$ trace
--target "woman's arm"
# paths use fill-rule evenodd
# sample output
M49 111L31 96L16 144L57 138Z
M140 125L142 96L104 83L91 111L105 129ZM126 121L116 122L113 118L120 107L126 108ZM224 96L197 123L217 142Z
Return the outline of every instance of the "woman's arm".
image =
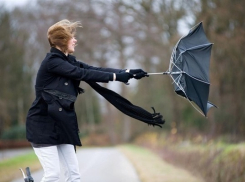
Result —
M104 72L117 73L122 73L126 71L126 69L121 69L109 68L95 67L79 61L76 62L79 63L80 67L90 70L95 70Z
M148 76L146 72L141 69L120 69L108 68L94 67L82 62L78 61L77 62L75 58L74 60L76 65L80 65L78 66L80 67L91 70L96 70L106 72L119 73L123 73L127 72L132 74L134 79L140 79L146 76Z
M58 75L64 76L75 80L89 81L100 82L108 82L113 80L113 73L109 72L105 72L97 70L82 68L75 66L64 60L58 57L53 57L51 56L47 61L47 68L49 72L54 73Z
M116 69L102 69L94 67L92 67L96 69L88 69L85 64L85 68L82 68L76 64L74 65L58 57L52 57L47 60L47 68L49 72L76 80L88 81L97 82L106 82L113 81L128 82L128 80L132 78L132 74L128 73L124 72L126 71L120 73L120 70ZM102 70L110 70L111 72L100 71Z

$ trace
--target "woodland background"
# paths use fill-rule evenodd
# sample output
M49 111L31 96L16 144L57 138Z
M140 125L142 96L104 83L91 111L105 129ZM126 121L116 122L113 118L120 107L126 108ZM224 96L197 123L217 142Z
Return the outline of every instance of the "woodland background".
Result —
M162 128L153 128L137 120L132 119L122 114L97 94L85 83L81 82L81 87L85 89L85 93L79 96L76 105L81 137L91 136L98 133L111 144L131 141L146 131L153 131L158 133L167 132L172 135L180 135L184 137L201 136L202 141L218 138L227 142L237 142L244 141L245 135L245 112L244 108L245 94L245 59L244 55L245 39L245 1L239 0L129 0L110 0L106 1L98 0L59 0L55 1L48 0L30 1L24 6L9 10L2 5L0 9L0 139L25 139L25 117L35 97L34 87L37 69L49 49L46 33L49 27L56 22L65 19L76 21L81 21L83 28L78 28L76 37L78 41L75 54L77 59L95 66L121 68L141 68L148 72L162 72L167 70L172 49L180 37L188 32L189 28L202 21L209 41L214 43L210 67L210 79L211 83L209 100L219 107L216 109L211 109L206 118L201 115L185 100L174 93L172 82L168 76L155 75L139 80L130 80L130 86L120 83L111 83L103 85L116 91L134 103L150 111L152 106L163 115L166 121Z

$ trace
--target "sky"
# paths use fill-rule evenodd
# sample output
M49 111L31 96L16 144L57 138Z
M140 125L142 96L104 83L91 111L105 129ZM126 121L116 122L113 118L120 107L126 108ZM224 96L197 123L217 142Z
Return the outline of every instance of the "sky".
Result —
M28 1L30 0L0 0L0 5L4 4L5 7L9 9L11 9L17 6L22 6L23 5Z
M22 6L26 4L26 2L31 1L29 0L0 0L0 5L4 4L5 7L10 10L17 6ZM189 30L189 26L188 28L186 24L184 21L179 21L179 28L178 28L180 33L183 35L187 34ZM192 21L192 19L191 21L189 16L189 22Z

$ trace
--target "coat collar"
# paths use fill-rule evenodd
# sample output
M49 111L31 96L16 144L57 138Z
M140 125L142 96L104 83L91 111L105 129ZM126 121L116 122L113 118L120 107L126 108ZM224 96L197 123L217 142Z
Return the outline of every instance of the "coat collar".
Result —
M66 56L63 52L58 49L54 47L51 47L50 52L53 53L57 54L61 57L70 62L74 62L75 58L76 60L75 56L68 54L68 56Z
M50 52L53 53L57 54L64 58L64 59L68 60L68 56L70 55L67 56L61 51L58 49L54 47L51 47Z

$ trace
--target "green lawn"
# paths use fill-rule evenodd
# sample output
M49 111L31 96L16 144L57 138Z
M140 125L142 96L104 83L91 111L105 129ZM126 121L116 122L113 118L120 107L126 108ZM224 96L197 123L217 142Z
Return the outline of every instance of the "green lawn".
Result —
M26 167L30 167L32 171L39 169L41 167L37 158L34 152L32 152L27 154L19 156L9 159L4 160L0 162L0 170L1 182L8 182L13 179L16 178L21 177L22 175L19 169L22 168L24 171Z

